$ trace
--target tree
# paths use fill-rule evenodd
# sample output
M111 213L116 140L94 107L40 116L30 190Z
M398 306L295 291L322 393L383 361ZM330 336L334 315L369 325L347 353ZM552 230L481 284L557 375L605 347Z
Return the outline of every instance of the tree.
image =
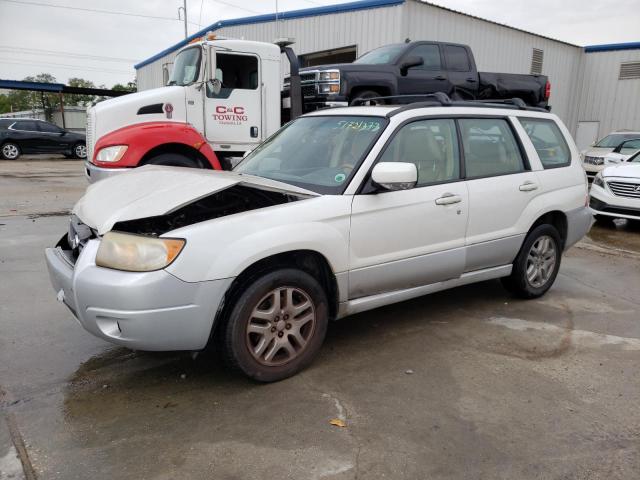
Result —
M96 99L96 95L80 94L66 94L65 97L65 104L69 105L78 106L90 106ZM75 77L69 79L68 86L72 87L87 88L95 88L95 84L91 81L80 78Z

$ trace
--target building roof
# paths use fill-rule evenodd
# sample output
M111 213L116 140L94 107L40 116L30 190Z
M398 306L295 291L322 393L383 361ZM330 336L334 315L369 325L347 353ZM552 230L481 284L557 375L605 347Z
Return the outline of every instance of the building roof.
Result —
M585 52L589 53L598 52L602 52L624 50L631 50L640 49L640 42L630 42L626 43L622 43L608 44L585 46Z
M127 94L132 92L100 88L84 87L73 87L58 83L35 82L31 81L4 80L0 79L0 89L21 90L48 92L71 94L76 94L95 95L115 97Z
M193 40L198 38L207 33L227 27L269 22L280 20L286 20L332 14L395 6L404 4L408 0L362 0L345 3L290 11L230 19L222 20L202 29L181 41L147 59L140 62L133 67L137 70L183 47ZM497 25L575 47L580 46L531 32L490 20L431 3L425 0L415 0L423 4Z

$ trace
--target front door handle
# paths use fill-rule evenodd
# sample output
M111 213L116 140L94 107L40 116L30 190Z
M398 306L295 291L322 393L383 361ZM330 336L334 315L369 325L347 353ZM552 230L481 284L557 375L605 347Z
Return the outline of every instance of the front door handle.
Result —
M465 80L470 83L475 83L477 80L471 77L470 77Z
M538 188L537 184L531 181L527 181L525 182L519 186L519 190L525 192L536 190Z
M463 200L462 199L459 195L455 195L451 193L444 193L443 195L435 200L436 205L450 205L452 204L459 203Z
M446 80L446 77L441 75L439 75L434 78L437 80Z

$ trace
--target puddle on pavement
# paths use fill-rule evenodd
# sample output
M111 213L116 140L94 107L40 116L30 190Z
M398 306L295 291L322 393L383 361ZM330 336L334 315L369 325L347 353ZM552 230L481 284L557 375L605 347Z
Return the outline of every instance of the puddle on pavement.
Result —
M591 229L588 235L589 239L604 247L610 247L627 250L640 253L640 222L633 222L621 219L617 219L609 223L596 222Z

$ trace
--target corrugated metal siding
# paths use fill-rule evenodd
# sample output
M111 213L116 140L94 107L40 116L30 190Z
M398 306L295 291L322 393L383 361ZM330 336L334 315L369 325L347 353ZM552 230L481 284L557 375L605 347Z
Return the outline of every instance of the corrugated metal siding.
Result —
M584 65L584 70L580 78L580 88L578 106L578 121L600 121L599 134L600 138L612 131L620 129L627 129L640 130L640 79L619 79L620 67L622 63L640 61L640 49L635 50L625 50L594 52L585 54Z

